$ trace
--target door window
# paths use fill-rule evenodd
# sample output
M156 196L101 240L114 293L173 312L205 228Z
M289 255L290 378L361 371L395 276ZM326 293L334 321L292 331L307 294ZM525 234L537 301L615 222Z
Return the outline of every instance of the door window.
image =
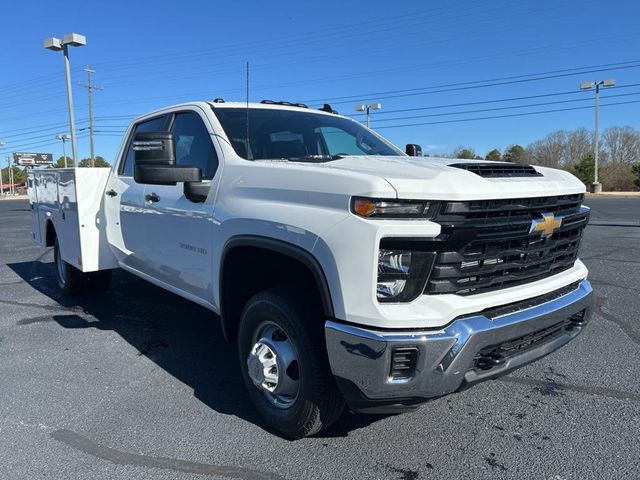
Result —
M162 116L137 124L134 128L129 139L128 148L123 162L120 168L120 175L129 177L133 176L134 159L133 140L136 134L140 132L148 132L165 131L165 124L166 116Z
M196 114L192 112L177 113L173 124L172 131L174 138L176 154L176 164L186 166L197 166L202 170L202 179L212 179L218 166L218 158L209 133L206 128L201 118Z

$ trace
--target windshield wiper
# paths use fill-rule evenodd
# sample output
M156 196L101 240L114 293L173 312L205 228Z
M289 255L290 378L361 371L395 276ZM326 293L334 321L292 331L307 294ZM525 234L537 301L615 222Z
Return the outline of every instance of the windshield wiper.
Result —
M336 155L310 155L295 157L289 157L285 159L289 161L302 162L319 163L336 160L343 158L347 154L338 154Z

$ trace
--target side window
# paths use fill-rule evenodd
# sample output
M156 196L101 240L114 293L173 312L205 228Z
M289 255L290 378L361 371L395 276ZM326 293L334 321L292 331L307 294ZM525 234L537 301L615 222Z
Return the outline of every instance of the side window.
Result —
M129 139L128 149L123 163L120 168L120 176L126 176L130 177L133 176L134 157L133 144L133 140L137 132L145 132L164 131L166 116L162 116L137 124L135 127Z
M196 166L201 168L203 179L212 179L218 166L218 158L211 138L201 118L196 114L192 112L185 112L176 114L172 129L175 144L176 154L176 165Z

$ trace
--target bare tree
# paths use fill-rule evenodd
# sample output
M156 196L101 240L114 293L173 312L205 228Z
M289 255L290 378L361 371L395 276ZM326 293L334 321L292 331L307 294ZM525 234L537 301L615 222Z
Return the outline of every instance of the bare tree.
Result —
M632 127L628 126L620 127L608 127L602 134L602 148L604 165L628 165L640 161L640 132Z
M549 134L542 139L534 142L527 147L527 155L531 163L537 165L558 168L562 166L564 162L567 139L567 131L560 130Z
M591 132L584 128L580 128L576 130L567 132L566 137L566 143L563 161L563 167L569 167L574 166L589 155L593 153L592 138Z

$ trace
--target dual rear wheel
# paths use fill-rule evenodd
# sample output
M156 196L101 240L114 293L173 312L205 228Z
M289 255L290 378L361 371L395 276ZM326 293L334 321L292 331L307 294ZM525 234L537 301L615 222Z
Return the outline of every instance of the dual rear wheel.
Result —
M79 270L62 259L58 240L56 237L54 245L54 259L56 279L59 287L64 294L68 296L72 296L85 293L94 294L100 294L105 292L110 284L111 276L111 270L106 270L86 273Z

